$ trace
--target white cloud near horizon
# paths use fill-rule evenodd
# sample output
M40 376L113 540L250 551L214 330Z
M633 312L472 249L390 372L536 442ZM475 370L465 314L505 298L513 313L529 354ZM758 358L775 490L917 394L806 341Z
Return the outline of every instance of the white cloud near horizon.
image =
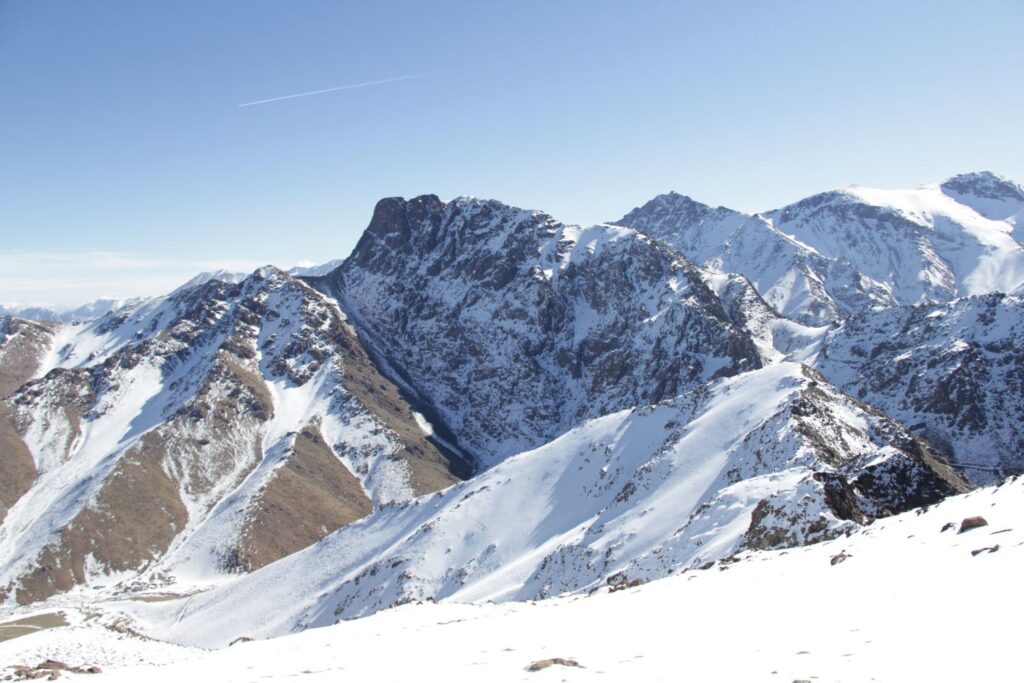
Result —
M248 260L190 260L162 258L147 254L97 250L0 250L0 304L8 306L48 306L60 309L69 309L103 298L121 299L140 296L156 296L169 293L201 272L224 270L234 272L250 272L268 263Z

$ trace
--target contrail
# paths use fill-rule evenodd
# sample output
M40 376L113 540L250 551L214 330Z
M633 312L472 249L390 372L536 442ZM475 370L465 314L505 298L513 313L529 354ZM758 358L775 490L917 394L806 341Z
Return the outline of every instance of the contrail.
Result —
M436 74L437 72L408 75L373 81L334 87L318 90L282 96L265 99L239 104L238 107L245 107L279 101L338 91L354 89L400 81L416 79Z

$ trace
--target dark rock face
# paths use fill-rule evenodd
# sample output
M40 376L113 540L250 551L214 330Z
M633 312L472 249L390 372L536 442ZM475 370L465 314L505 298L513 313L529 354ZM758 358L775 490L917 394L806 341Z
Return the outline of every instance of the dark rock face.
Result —
M933 443L956 466L978 484L991 483L1011 474L1024 472L1024 352L1017 342L1024 334L1024 305L1019 297L993 294L962 299L951 303L887 309L856 316L828 336L816 365L833 383L906 424Z
M704 284L698 269L663 245L631 230L602 226L584 229L563 225L545 214L520 210L492 201L461 199L445 204L432 195L408 200L386 199L379 202L370 225L349 260L330 276L315 283L337 297L361 333L432 411L453 440L485 467L546 441L587 418L672 396L700 382L758 367L760 360L752 340L731 322L718 297Z

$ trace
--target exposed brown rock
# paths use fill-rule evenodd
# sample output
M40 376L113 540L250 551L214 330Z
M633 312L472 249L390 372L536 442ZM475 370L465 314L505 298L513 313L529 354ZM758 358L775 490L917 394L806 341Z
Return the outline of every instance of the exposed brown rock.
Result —
M37 475L35 464L30 452L15 427L13 416L8 406L0 401L0 523L5 517L7 512L33 484Z
M976 556L982 553L992 553L996 552L1001 548L998 544L996 545L982 548L971 551L971 556Z
M33 667L21 666L14 667L14 679L19 680L30 680L46 678L50 680L57 680L60 676L60 672L65 671L78 674L99 674L102 670L97 666L70 666L58 660L48 659Z
M52 325L15 318L2 318L0 322L0 398L9 396L33 376L38 369L40 360L52 341Z
M293 451L259 495L231 560L235 568L251 571L315 543L333 531L372 512L372 504L363 491L359 481L327 445L316 426L309 426L296 436Z
M223 372L227 375L227 379L236 379L245 392L244 404L253 416L262 420L269 420L274 414L272 399L264 381L257 374L226 354L222 354L220 358L223 364Z
M46 548L39 556L36 569L22 578L16 592L17 602L24 604L44 599L84 581L86 557L91 556L103 567L114 572L138 568L162 554L187 521L187 511L180 498L178 488L161 466L164 454L162 442L154 432L143 437L140 445L128 453L109 474L93 503L83 509L64 530L57 541Z
M830 565L834 566L843 562L849 558L853 555L847 554L845 550L841 550L838 554L834 555L830 558Z
M988 525L987 520L980 516L972 516L974 517L969 517L962 520L958 533L963 533L970 530Z
M579 668L585 668L575 660L563 658L550 658L532 662L527 668L528 671L533 672L539 671L554 665Z

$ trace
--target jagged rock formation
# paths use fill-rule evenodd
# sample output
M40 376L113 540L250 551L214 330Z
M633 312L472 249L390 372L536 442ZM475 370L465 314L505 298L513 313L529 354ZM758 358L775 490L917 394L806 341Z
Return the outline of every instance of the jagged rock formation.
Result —
M871 403L926 437L977 484L996 482L1009 474L1024 472L1024 353L1018 341L1024 337L1024 302L1017 296L993 294L956 300L950 303L896 308L860 314L827 335L815 366L851 394Z
M519 451L535 447L591 417L673 396L701 382L758 367L762 361L749 337L731 322L698 268L657 242L629 229L601 226L583 229L559 223L548 215L466 197L445 204L433 196L381 200L366 232L346 264L317 284L338 298L360 332L386 363L433 411L432 419L445 435L486 468Z

